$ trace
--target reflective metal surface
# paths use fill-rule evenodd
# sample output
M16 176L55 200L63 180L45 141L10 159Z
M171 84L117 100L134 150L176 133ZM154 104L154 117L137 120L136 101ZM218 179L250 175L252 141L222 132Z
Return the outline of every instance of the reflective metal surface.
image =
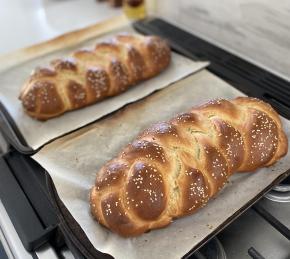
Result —
M274 187L270 192L265 195L266 198L275 202L290 202L290 188L289 179L287 179L280 184Z
M277 202L286 202L290 203L290 191L279 191L273 190L271 191L265 195L266 198L272 201Z
M253 210L251 208L231 224L222 232L217 236L223 245L228 258L251 258L248 254L248 248L253 247L265 258L285 259L290 258L290 245L287 239ZM287 227L290 228L290 203L275 202L266 198L264 198L258 203Z
M226 259L227 257L224 249L221 243L217 238L213 238L205 245L198 251L189 257L187 258L192 259Z

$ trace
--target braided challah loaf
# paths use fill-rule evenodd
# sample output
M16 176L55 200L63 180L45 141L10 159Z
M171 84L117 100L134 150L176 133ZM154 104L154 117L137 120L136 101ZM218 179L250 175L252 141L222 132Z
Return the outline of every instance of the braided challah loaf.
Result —
M91 191L90 199L92 215L103 225L123 236L135 236L152 229L166 226L174 219L194 212L201 207L223 187L227 180L236 171L251 171L263 166L270 166L287 153L288 143L278 115L269 105L257 99L241 97L230 101L224 100L215 100L194 108L187 113L181 114L169 121L156 124L152 126L139 135L135 141L127 146L116 158L108 162L97 174L95 185Z
M109 41L103 42L96 45L94 50L84 49L75 52L69 58L56 60L52 61L50 67L37 68L23 87L19 98L21 99L25 110L29 115L40 120L46 120L60 115L67 111L77 109L99 101L107 97L116 95L124 91L141 80L145 80L158 74L169 65L171 56L170 48L166 42L157 36L147 36L123 34L117 36Z

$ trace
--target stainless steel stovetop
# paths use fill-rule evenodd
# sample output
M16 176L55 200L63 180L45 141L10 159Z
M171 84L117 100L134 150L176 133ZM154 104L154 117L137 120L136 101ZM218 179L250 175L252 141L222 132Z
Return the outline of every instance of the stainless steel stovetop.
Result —
M290 185L289 183L290 177L283 182L284 184L274 188L271 192L267 194L253 207L247 211L197 252L188 258L206 259L204 258L214 259L237 258L251 258L260 259L265 258L286 259L290 258L290 244L289 240L290 234ZM33 258L30 253L26 252L4 208L0 201L0 224L1 228L0 235L0 239L7 254L8 258ZM51 259L56 258L74 258L66 246L58 252L53 247L46 245L36 251L36 256L41 259L47 258ZM2 151L7 150L7 145L4 139L0 135L0 146ZM270 224L276 224L276 228ZM282 233L278 232L277 227ZM271 213L272 217L267 214ZM269 219L270 223L269 222L265 219Z
M290 177L284 181L285 183L276 187L262 198L253 208L251 208L231 224L215 238L193 256L189 257L192 259L203 259L207 258L214 259L239 258L270 259L290 259L290 244L289 240L290 236L290 187L289 183ZM270 224L276 224L277 229Z
M219 234L193 255L188 258L207 258L211 259L222 258L253 258L258 259L266 258L285 259L290 258L290 245L289 241L290 237L290 184L288 179L284 185L277 186L269 193L264 196L260 201L248 210ZM9 258L32 258L33 255L26 252L0 200L0 238ZM63 247L60 251L56 251L53 247L46 245L37 250L34 257L43 258L73 258L67 247ZM7 145L4 139L0 136L0 148L5 154L7 150ZM212 65L212 69L217 68ZM276 79L276 83L281 82ZM279 92L279 89L274 90Z
M264 196L258 203L259 208L263 208L283 224L285 228L280 225L280 230L285 231L288 236L285 236L276 229L259 214L256 209L251 208L229 226L219 235L219 239L223 245L226 252L227 258L251 258L247 250L251 249L252 258L290 259L290 244L289 240L290 236L290 204L289 200L290 196L290 185L288 185L288 189L283 192L278 193L274 191L272 191ZM283 201L283 199L277 200L270 200L274 194L277 198L279 195L284 198L288 196L288 201ZM260 258L257 253L255 257L255 250L260 254Z

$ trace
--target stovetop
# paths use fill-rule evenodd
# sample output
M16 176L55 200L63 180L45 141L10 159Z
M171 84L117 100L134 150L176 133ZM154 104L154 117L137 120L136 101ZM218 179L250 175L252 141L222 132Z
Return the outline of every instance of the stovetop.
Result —
M289 230L290 226L290 202L279 202L270 200L267 196L272 197L268 194L261 200L232 223L224 230L193 255L187 258L198 259L243 258L270 258L285 259L290 258L290 244L289 242L290 234ZM4 246L5 250L10 249L8 253L10 259L12 254L14 258L32 258L31 254L25 252L25 248L21 247L21 243L8 217L4 215L1 210L0 226L5 226L5 240L10 242ZM35 255L39 258L73 258L72 254L66 246L57 249L52 246L46 245L38 250ZM265 220L265 218L271 221L272 224L277 225L278 230ZM289 183L290 177L284 181ZM286 237L278 231L279 230L286 235ZM269 212L273 217L268 217ZM25 257L23 253L27 253ZM284 196L286 195L284 191Z
M215 238L210 241L206 245L189 258L208 258L212 259L217 258L275 258L279 259L290 258L289 230L290 224L290 202L278 202L273 200L274 191L271 196L265 197L247 211L231 224ZM45 247L41 247L37 254L38 258L70 258L72 255L65 246L55 251L51 246L45 245ZM12 226L10 230L5 232L8 242L8 249L10 243L11 254L17 258L28 258L32 256L27 253L26 257L22 252L23 248L19 242L19 238L11 235L13 231ZM10 227L9 218L0 216L0 226ZM215 63L219 66L211 66L213 72L220 66L224 65L226 70L233 67L226 64ZM233 72L228 70L228 76L232 79ZM289 112L285 104L284 107L285 114ZM271 90L271 95L280 94ZM4 142L4 149L8 147L3 140L0 142ZM276 83L281 81L274 77ZM245 76L241 73L240 77ZM276 103L277 106L282 105ZM273 98L272 101L277 99ZM253 81L252 83L258 83Z
M261 259L265 258L286 259L290 259L290 241L289 243L290 233L289 229L290 227L290 203L287 199L285 203L285 197L290 197L290 192L289 177L284 182L287 184L282 184L275 188L267 194L255 205L247 211L198 251L188 258L193 259L207 259L246 258ZM279 195L284 198L280 200L279 199L271 200L273 192L276 198ZM277 189L283 192L277 192ZM276 227L272 226L271 224L275 225Z
M288 231L288 237L283 235L261 216L256 210L252 208L247 211L240 217L225 229L219 236L219 238L226 252L228 258L251 258L248 250L251 249L252 253L252 258L269 258L285 259L290 258L290 244L289 240L290 230L289 232L290 224L290 202L278 202L272 201L265 197L257 203L258 209L263 208L283 224L287 233ZM255 251L258 253L255 257ZM262 256L263 257L259 257L258 254Z
M140 31L146 34L154 33L166 38L174 49L193 59L205 59L211 62L208 70L217 75L237 88L248 95L257 97L263 99L268 102L281 113L279 114L290 120L289 97L289 82L269 73L250 63L245 60L232 55L227 51L209 43L200 38L167 23L161 19L149 19L135 23L135 28ZM231 224L222 232L217 237L223 247L224 253L218 253L212 252L209 257L210 258L290 258L290 233L289 229L290 225L290 193L285 191L286 184L272 191L239 218ZM285 182L289 187L290 176Z

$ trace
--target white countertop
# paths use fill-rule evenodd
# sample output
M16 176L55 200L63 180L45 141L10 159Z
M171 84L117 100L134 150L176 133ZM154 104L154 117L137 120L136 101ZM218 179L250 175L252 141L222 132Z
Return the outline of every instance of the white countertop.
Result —
M0 55L30 45L43 41L72 30L81 28L98 22L99 21L111 18L113 16L120 14L122 10L109 7L107 3L100 3L95 0L0 0L0 33L1 37L0 44Z
M196 34L253 62L272 71L281 76L290 79L290 22L290 7L289 0L274 1L270 0L222 0L218 1L186 0L177 1L173 0L162 1L154 0L146 0L149 2L156 1L156 10L159 15L172 22L174 21ZM107 3L101 3L96 0L0 0L0 55L27 46L52 38L65 32L87 26L121 13L121 9L110 8Z

